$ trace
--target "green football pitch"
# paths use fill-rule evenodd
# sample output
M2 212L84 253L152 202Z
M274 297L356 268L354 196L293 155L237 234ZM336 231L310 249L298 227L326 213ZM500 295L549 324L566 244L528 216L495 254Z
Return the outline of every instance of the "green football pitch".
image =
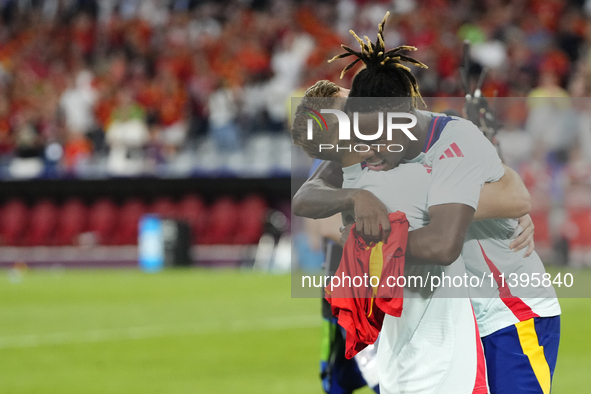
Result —
M146 274L133 270L95 270L45 271L27 271L19 281L5 271L0 271L0 393L18 394L22 393L67 394L197 393L242 394L321 393L318 374L320 323L318 299L291 299L289 276L257 275L249 272L185 270ZM591 299L563 299L562 338L553 394L590 393L591 383ZM591 272L579 272L574 275L591 283ZM358 393L371 393L366 388Z

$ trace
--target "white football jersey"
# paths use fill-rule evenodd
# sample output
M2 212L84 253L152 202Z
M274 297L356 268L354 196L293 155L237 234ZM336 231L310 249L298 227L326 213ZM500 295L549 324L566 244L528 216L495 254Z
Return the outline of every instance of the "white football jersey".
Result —
M503 328L532 317L547 317L560 315L560 308L552 285L546 286L510 286L514 281L508 282L508 278L525 273L530 279L535 272L539 277L545 273L544 265L535 253L525 260L523 257L525 250L516 253L510 250L509 246L517 228L517 220L509 219L492 219L471 223L462 252L466 269L470 275L487 280L480 286L469 287L481 335L485 336ZM487 182L498 181L505 173L495 148L491 144L474 124L464 119L420 111L432 118L423 152L412 161L422 163L432 169L428 206L450 203L461 203L477 208L481 187Z
M540 258L535 251L525 259L525 248L517 253L508 248L514 237L515 227L506 227L507 221L499 220L485 220L474 223L470 226L462 252L468 273L473 276L485 277L485 283L481 286L470 289L474 308L478 321L481 337L487 336L503 328L534 317L550 317L560 315L561 311L554 288L550 280L544 280L544 276L549 277Z
M406 286L404 290L403 310L400 318L386 315L380 335L377 354L378 379L381 394L452 394L487 393L483 355L473 312L467 288L449 288L439 287L432 290L428 284L429 276L463 276L466 272L462 257L449 266L429 265L405 266L405 277L416 276L426 279L423 285ZM373 172L356 165L344 168L344 188L360 188L370 191L384 203L390 212L400 211L405 213L410 225L410 231L428 225L429 169L420 164L405 164L386 172Z

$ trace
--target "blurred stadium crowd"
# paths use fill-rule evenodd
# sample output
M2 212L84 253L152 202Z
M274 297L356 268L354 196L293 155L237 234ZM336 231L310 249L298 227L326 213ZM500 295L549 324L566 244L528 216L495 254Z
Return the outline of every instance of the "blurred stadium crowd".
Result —
M570 0L469 1L465 0L319 1L254 0L248 1L150 0L0 0L0 179L153 175L180 177L226 174L245 176L289 176L290 167L290 142L287 130L290 99L321 78L337 81L343 64L325 62L340 51L340 43L357 44L347 32L352 28L360 35L372 34L387 9L394 13L385 33L388 45L410 44L420 48L416 56L430 68L416 71L423 96L441 98L430 110L442 110L448 106L444 97L463 97L459 74L462 40L472 40L472 75L476 77L484 66L490 71L482 89L485 96L522 97L518 102L498 100L499 116L505 124L498 137L506 163L519 170L532 193L539 248L550 247L560 239L581 247L581 261L591 265L591 124L589 96L591 83L591 0ZM353 72L340 83L349 87Z

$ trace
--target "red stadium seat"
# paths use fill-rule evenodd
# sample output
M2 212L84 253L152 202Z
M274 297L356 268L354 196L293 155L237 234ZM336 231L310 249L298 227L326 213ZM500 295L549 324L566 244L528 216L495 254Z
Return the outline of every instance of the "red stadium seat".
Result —
M192 241L193 245L199 243L206 230L207 222L207 213L208 211L200 198L195 195L187 195L177 205L179 217L182 220L186 221L189 225L191 230Z
M201 238L200 243L205 244L233 244L237 226L236 226L239 216L239 211L237 206L234 201L229 198L223 198L214 203L210 210L210 214L206 231Z
M105 198L97 201L92 205L89 211L89 217L88 230L94 232L97 238L98 244L109 245L113 243L113 230L117 224L118 212L118 207L109 199Z
M88 209L84 203L78 199L73 198L65 202L66 203L60 209L58 217L58 226L55 233L54 244L57 245L72 245L77 243L76 237L85 230L88 223Z
M163 218L178 218L178 212L177 207L169 197L163 197L156 200L149 208L147 212L150 213L156 214Z
M42 200L33 207L30 212L30 223L28 229L25 234L24 244L29 246L38 245L47 245L51 244L51 239L57 224L58 214L58 208L54 203L48 200Z
M260 238L263 233L268 207L264 199L259 196L251 196L242 201L239 207L239 220L237 224L238 229L234 241L235 244L254 244L258 243Z
M130 199L123 204L120 211L117 230L113 243L117 245L130 245L137 244L138 238L138 224L140 219L147 211L144 203L138 199Z
M18 246L22 244L22 236L27 226L29 217L28 216L28 209L22 201L15 199L6 203L1 209L0 213L1 217L0 224L0 230L1 244L13 246Z

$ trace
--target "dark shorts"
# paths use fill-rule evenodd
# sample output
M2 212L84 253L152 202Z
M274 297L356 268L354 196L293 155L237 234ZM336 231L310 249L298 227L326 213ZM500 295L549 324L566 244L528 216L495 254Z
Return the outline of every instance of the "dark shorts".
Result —
M488 382L491 394L549 394L557 358L560 335L560 316L533 318L502 329L492 334L482 338L487 367Z

